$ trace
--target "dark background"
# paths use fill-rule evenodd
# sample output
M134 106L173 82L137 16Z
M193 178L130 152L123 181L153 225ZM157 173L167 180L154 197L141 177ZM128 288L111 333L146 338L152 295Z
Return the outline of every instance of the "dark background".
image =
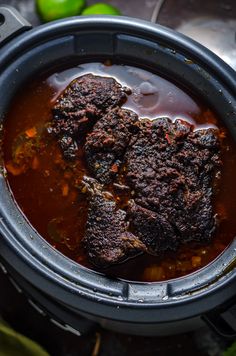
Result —
M49 318L39 315L31 306L24 295L16 290L14 286L7 275L0 271L0 315L18 331L39 342L51 355L60 356L85 356L89 355L96 356L133 356L131 355L152 356L156 355L165 356L183 356L187 355L198 356L220 356L229 342L218 337L206 327L191 333L165 337L152 337L154 338L118 334L104 330L98 327L93 333L79 337L71 334L60 329L56 326L52 324ZM183 21L187 21L197 14L202 15L214 14L229 18L232 16L232 5L235 1L221 1L213 0L209 1L191 0L165 0L158 16L158 23L174 28L178 27ZM103 1L119 7L123 15L131 16L148 20L150 20L157 0L115 0L113 1ZM25 17L34 25L41 24L35 12L34 0L18 0L4 1L0 0L0 4L6 4L15 6L21 13ZM91 0L88 4L96 2Z
M47 316L41 316L31 305L23 294L18 292L7 275L0 271L0 314L13 328L41 344L52 356L191 356L222 356L223 351L231 342L219 337L207 327L201 329L194 332L184 334L161 337L148 337L134 336L116 333L105 330L99 327L87 335L77 336L62 330L53 324ZM95 344L100 340L99 353L95 352ZM1 353L1 344L0 346L0 355Z

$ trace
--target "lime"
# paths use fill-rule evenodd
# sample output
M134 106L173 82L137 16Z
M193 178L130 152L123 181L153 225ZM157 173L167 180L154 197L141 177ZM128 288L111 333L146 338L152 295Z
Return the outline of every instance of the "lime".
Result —
M82 11L81 15L121 15L121 12L115 7L111 5L103 3L97 3L95 4L87 7Z
M79 15L83 9L86 5L86 0L36 0L36 5L38 13L42 21L46 22L56 20L61 18Z

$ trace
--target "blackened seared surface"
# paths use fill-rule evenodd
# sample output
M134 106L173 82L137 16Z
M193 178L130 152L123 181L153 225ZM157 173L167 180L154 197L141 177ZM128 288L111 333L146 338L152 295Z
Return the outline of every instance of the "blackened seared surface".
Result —
M81 135L83 136L102 115L112 108L118 105L122 105L126 101L128 90L127 88L123 88L115 79L111 78L96 76L89 73L74 80L64 91L57 100L56 104L53 109L53 124L50 130L55 133L57 137L65 158L75 160L79 141L81 140Z
M53 111L53 124L50 129L57 137L65 158L76 159L79 144L83 151L89 173L93 178L84 178L84 187L88 194L89 208L85 235L83 240L90 262L100 267L105 267L122 261L141 252L145 251L151 254L158 255L168 250L176 250L179 245L188 241L207 242L211 240L216 227L213 205L213 195L215 191L216 176L220 177L220 147L217 130L205 129L195 131L192 125L179 119L173 123L169 118L162 118L154 120L140 120L134 112L120 108L126 99L127 90L113 79L87 74L73 81L58 99ZM106 189L110 189L109 195Z
M167 249L171 250L175 250L179 244L179 240L176 234L174 229L169 221L162 215L154 211L144 208L133 201L130 201L129 207L128 211L131 228L139 238L140 238L147 248L149 253L154 254L159 254Z
M129 224L126 218L126 213L124 210L118 209L115 202L111 196L101 191L95 181L87 180L86 184L89 190L90 198L89 208L85 236L83 242L88 254L89 260L94 264L100 267L107 267L112 264L120 262L129 257L134 256L142 252L146 251L146 247L138 238L128 231Z
M85 147L85 153L89 169L93 175L95 177L102 183L106 184L110 183L117 174L120 166L123 160L123 157L132 135L136 134L138 130L138 117L134 112L117 107L110 111L105 115L95 124L92 132L87 135Z
M149 241L151 250L157 253L170 248L176 248L177 242L198 241L209 241L215 229L216 225L212 203L214 189L213 184L214 178L220 167L219 150L219 143L215 129L209 129L193 131L193 127L186 122L179 120L173 123L167 117L153 122L147 121L142 124L142 128L137 135L131 141L125 157L127 173L127 181L135 193L134 199L137 205L132 211L131 218L134 228L138 235L144 242Z

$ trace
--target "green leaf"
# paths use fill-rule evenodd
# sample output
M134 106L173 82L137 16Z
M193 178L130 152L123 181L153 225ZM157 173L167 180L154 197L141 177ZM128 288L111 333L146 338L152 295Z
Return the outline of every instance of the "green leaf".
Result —
M236 354L236 342L234 342L223 354L223 356L235 356Z
M22 335L16 332L4 323L0 321L0 356L49 356L49 354L45 351L38 345L34 342Z

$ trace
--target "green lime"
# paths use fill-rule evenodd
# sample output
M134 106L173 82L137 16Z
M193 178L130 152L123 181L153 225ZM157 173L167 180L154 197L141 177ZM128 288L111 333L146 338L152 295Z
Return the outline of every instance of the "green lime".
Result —
M121 15L121 12L115 7L111 5L103 3L97 3L95 4L87 7L82 11L81 15Z
M72 16L79 15L83 9L86 5L86 0L36 0L36 5L38 13L42 21L46 22Z

